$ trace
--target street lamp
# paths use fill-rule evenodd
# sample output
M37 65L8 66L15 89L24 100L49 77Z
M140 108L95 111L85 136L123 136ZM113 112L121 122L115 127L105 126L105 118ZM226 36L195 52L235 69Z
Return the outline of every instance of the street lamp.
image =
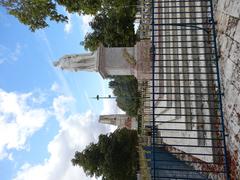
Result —
M116 99L116 97L112 97L111 95L105 96L101 96L97 95L96 97L92 97L92 99L100 100L101 99Z

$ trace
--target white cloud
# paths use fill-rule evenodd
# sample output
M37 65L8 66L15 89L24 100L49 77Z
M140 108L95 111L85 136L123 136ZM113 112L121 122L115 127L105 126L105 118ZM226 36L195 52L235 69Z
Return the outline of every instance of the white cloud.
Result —
M9 154L9 150L14 149L20 150L26 148L26 142L29 137L38 130L44 125L48 117L48 113L45 109L39 108L34 108L34 95L31 93L19 94L12 92L6 92L0 89L0 160L7 157L11 160L11 154Z
M63 76L63 71L59 71L59 69L55 68L53 65L54 56L54 52L52 48L51 42L50 42L46 33L45 30L40 30L35 33L36 38L40 41L40 44L43 44L47 51L48 61L47 61L51 67L52 67L54 72L58 78L61 86L61 92L70 96L72 96L72 90L69 85L68 82L68 81L64 75Z
M22 47L20 43L16 43L16 47L13 50L1 44L0 45L0 64L1 64L5 62L13 62L18 60L20 55L21 55Z
M84 93L85 99L88 105L91 110L95 110L93 108L92 102L90 100L91 97L89 95L87 91L84 91Z
M58 134L54 138L48 145L48 151L50 155L49 159L47 159L41 164L35 165L31 165L27 164L23 166L17 174L14 180L51 180L55 179L62 180L80 180L78 179L84 180L95 179L86 176L81 168L72 166L71 161L73 157L76 150L80 151L84 149L90 142L96 142L99 134L108 132L109 130L105 126L98 123L97 119L91 111L84 114L73 114L69 107L74 100L72 97L60 96L55 98L53 102L53 106L54 112L59 123L60 128Z
M17 61L20 54L21 54L22 46L18 43L17 42L15 50L10 54L12 55L10 55L12 60Z
M68 35L71 31L72 29L72 15L70 13L66 12L67 13L68 21L65 25L64 28L64 33L65 31Z
M51 44L45 31L46 30L41 29L43 30L39 30L34 33L35 37L36 35L37 40L41 41L40 42L40 44L43 44L44 42L43 48L44 46L47 50L47 53L50 59L53 60L53 56L54 54ZM51 63L52 66L52 62L48 62Z
M83 31L83 36L88 32L92 31L91 30L91 26L90 28L89 23L93 18L93 16L88 15L84 15L78 16L77 14L77 16L80 20L81 23L80 28L82 33Z
M103 109L101 113L101 115L119 114L125 114L125 112L123 111L118 107L115 99L103 99ZM109 80L106 80L101 82L101 93L106 96L111 95L113 98L114 96L112 90L113 89L108 88L108 86ZM105 126L109 127L111 132L115 131L117 128L117 126L111 125L107 125Z
M54 82L51 87L51 89L50 87L51 91L55 92L59 92L60 88L59 84L55 82Z
M54 113L58 121L60 122L64 121L66 117L65 116L69 114L70 110L73 105L74 100L73 97L68 96L64 96L62 95L60 96L59 96L53 100L53 105Z
M79 21L80 19L80 29L83 34L83 37L87 32L91 31L91 29L89 25L89 23L93 18L93 16L87 15L81 15L77 14L77 13L73 15L74 14L71 14L65 10L64 11L65 13L68 18L68 21L69 22L65 23L64 28L64 32L66 32L68 34L72 32L73 27L75 24L75 19L76 17Z
M103 101L103 105L104 107L102 112L100 113L105 115L112 114L125 114L125 112L120 109L117 105L116 101L113 97L112 99L104 99ZM101 81L101 93L105 96L112 95L110 96L114 97L112 89L110 89L108 84L109 84L109 80L103 80L105 81Z
M16 149L22 149L26 150L27 147L26 142L36 131L43 127L46 121L50 115L55 117L59 125L59 130L55 137L49 142L48 146L49 158L45 159L42 163L36 164L28 164L30 163L23 164L17 173L14 180L51 180L55 179L62 180L83 180L96 179L94 178L87 177L81 168L72 166L71 160L74 156L75 151L81 151L91 142L96 142L100 133L107 133L116 129L98 123L98 117L96 116L90 111L83 114L75 113L72 110L75 103L75 99L71 97L61 95L53 99L51 107L41 108L35 108L39 106L36 102L36 94L32 93L19 94L15 93L9 93L2 90L0 92L0 153L2 158L7 158L10 160L14 160L13 154L7 150ZM114 105L107 101L104 104L103 112L107 113L111 113L114 111L113 106Z
M139 22L135 22L134 25L134 30L136 34L138 29L139 28L140 24Z
M8 153L8 160L13 161L14 160L13 155L11 152L9 155Z
M120 109L117 105L116 101L112 99L105 99L104 101L103 99L103 104L104 108L102 112L100 113L105 115L112 114L125 114L125 112Z

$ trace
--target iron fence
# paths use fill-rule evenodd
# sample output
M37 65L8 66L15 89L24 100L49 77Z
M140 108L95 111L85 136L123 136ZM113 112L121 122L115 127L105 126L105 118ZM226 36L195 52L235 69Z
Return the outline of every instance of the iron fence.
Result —
M145 92L144 115L149 118L148 123L145 123L145 130L151 132L151 144L145 147L150 153L151 161L150 166L152 179L229 179L228 173L223 115L222 106L220 79L219 74L215 27L212 0L162 0L156 1L152 0L151 5L151 37L152 47L151 51L152 65L152 71L151 78L148 88Z

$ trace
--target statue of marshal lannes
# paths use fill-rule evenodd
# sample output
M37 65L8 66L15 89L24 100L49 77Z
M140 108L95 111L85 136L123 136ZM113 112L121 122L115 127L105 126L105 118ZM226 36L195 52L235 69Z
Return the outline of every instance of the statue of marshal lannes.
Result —
M57 61L53 62L54 66L63 70L66 70L74 72L83 71L93 72L97 72L101 75L103 79L107 79L111 76L118 75L133 75L139 79L150 79L150 41L143 41L138 42L134 47L105 47L101 45L93 52L86 53L80 54L76 54L66 55L62 57Z
M53 62L54 66L62 69L63 70L68 70L76 72L77 71L91 71L89 72L97 71L96 62L96 52L90 52L92 53L74 54L70 55L66 55L61 58L57 61Z

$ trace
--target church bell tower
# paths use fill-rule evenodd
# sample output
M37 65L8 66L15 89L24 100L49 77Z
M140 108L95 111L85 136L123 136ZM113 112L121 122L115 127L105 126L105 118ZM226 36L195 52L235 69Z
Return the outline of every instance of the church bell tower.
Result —
M100 123L105 124L114 125L119 127L117 128L125 128L123 127L130 129L137 129L137 123L135 118L130 117L125 114L114 114L110 115L100 115L99 120Z

